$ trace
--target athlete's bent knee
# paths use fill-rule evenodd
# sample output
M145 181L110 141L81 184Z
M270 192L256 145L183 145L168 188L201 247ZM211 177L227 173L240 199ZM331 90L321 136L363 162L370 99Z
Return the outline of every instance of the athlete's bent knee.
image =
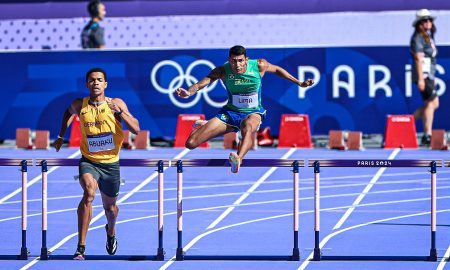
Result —
M189 138L185 143L185 147L191 150L192 150L198 147L198 143L197 145L194 140Z

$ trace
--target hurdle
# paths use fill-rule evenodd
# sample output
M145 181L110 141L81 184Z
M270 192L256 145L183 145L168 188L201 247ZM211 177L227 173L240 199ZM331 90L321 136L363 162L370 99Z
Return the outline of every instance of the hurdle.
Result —
M186 255L183 249L182 239L183 225L182 193L183 179L183 167L229 167L229 163L228 159L188 159L184 160L172 160L170 164L176 164L177 170L177 238L176 261L190 260L245 260L296 261L300 261L300 254L298 244L299 216L299 166L304 167L305 163L304 160L272 159L244 159L240 167L291 167L293 172L293 226L294 236L293 243L294 245L292 255L285 256L237 255Z
M26 243L27 242L26 238L27 234L27 167L33 165L32 159L16 159L0 158L0 166L20 166L22 185L22 194L21 217L21 247L19 255L0 255L0 260L27 260L29 253Z
M158 177L158 246L156 255L86 255L85 260L128 260L132 261L143 260L164 261L165 252L163 248L163 198L164 168L164 161L153 159L121 159L119 162L120 166L127 167L157 167ZM42 244L40 256L40 260L69 260L73 259L73 255L50 255L47 246L47 176L48 166L79 166L79 159L65 159L49 158L47 159L36 159L36 166L41 166L42 178Z
M428 160L410 160L406 159L400 160L373 160L366 159L362 160L308 160L308 167L314 167L314 225L315 241L313 255L313 260L317 261L324 260L390 260L421 261L437 261L436 238L436 178L437 166L442 167L442 161ZM348 168L389 167L429 167L431 175L431 244L429 256L323 256L319 245L320 241L320 167L343 167Z

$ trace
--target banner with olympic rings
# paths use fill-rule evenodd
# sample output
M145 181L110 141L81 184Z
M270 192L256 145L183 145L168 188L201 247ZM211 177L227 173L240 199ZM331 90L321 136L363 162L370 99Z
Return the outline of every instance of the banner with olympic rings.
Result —
M36 130L50 130L51 138L56 138L63 112L73 99L89 95L85 83L85 72L94 66L104 68L108 76L107 97L121 97L127 104L132 114L139 118L141 129L150 130L152 137L174 138L178 114L205 114L206 118L214 117L227 100L227 95L222 81L216 81L189 99L181 99L174 94L175 89L182 87L186 88L206 76L214 67L222 65L227 61L228 49L150 50L58 51L8 52L0 54L2 93L0 112L0 139L15 139L15 128L26 127ZM312 135L325 135L330 129L359 130L366 134L371 133L383 134L387 114L412 114L422 103L419 92L411 81L411 59L408 47L346 47L324 48L248 48L248 55L250 59L262 58L285 69L299 80L313 78L316 83L312 87L302 88L273 74L267 73L262 80L262 103L268 114L261 127L270 126L272 133L278 134L281 114L309 114ZM448 88L450 77L450 46L439 46L436 86L441 105L435 114L434 128L450 130L450 108L444 105L450 103ZM417 130L422 132L422 123L417 121Z

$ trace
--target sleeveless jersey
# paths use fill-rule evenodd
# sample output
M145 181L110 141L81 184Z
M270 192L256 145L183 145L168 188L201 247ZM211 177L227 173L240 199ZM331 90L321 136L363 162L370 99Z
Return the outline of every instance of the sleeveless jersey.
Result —
M225 73L224 83L228 93L228 101L226 107L234 111L243 112L252 112L261 110L261 77L259 72L257 60L248 60L246 72L242 74L236 74L232 72L230 65L228 62L224 65Z
M80 120L80 127L82 135L80 150L83 156L94 162L105 163L111 163L119 160L119 153L123 140L123 134L121 122L115 118L114 114L106 102L99 105L97 107L89 105L89 97L85 97L82 106L79 116Z

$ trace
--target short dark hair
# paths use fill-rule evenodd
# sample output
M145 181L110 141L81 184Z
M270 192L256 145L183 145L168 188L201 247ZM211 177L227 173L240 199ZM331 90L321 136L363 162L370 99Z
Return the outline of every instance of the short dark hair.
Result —
M240 55L245 55L243 56L247 57L246 53L246 49L242 46L240 45L236 45L231 48L230 47L229 54L230 58L232 56L230 55L235 55L239 56Z
M103 3L102 2L98 0L91 0L88 5L87 9L91 17L98 17L99 15L99 5Z
M98 72L102 73L104 77L106 83L107 81L107 76L105 71L101 68L95 67L97 68L93 68L88 71L87 70L86 77L86 82L88 82L88 79L91 73Z

